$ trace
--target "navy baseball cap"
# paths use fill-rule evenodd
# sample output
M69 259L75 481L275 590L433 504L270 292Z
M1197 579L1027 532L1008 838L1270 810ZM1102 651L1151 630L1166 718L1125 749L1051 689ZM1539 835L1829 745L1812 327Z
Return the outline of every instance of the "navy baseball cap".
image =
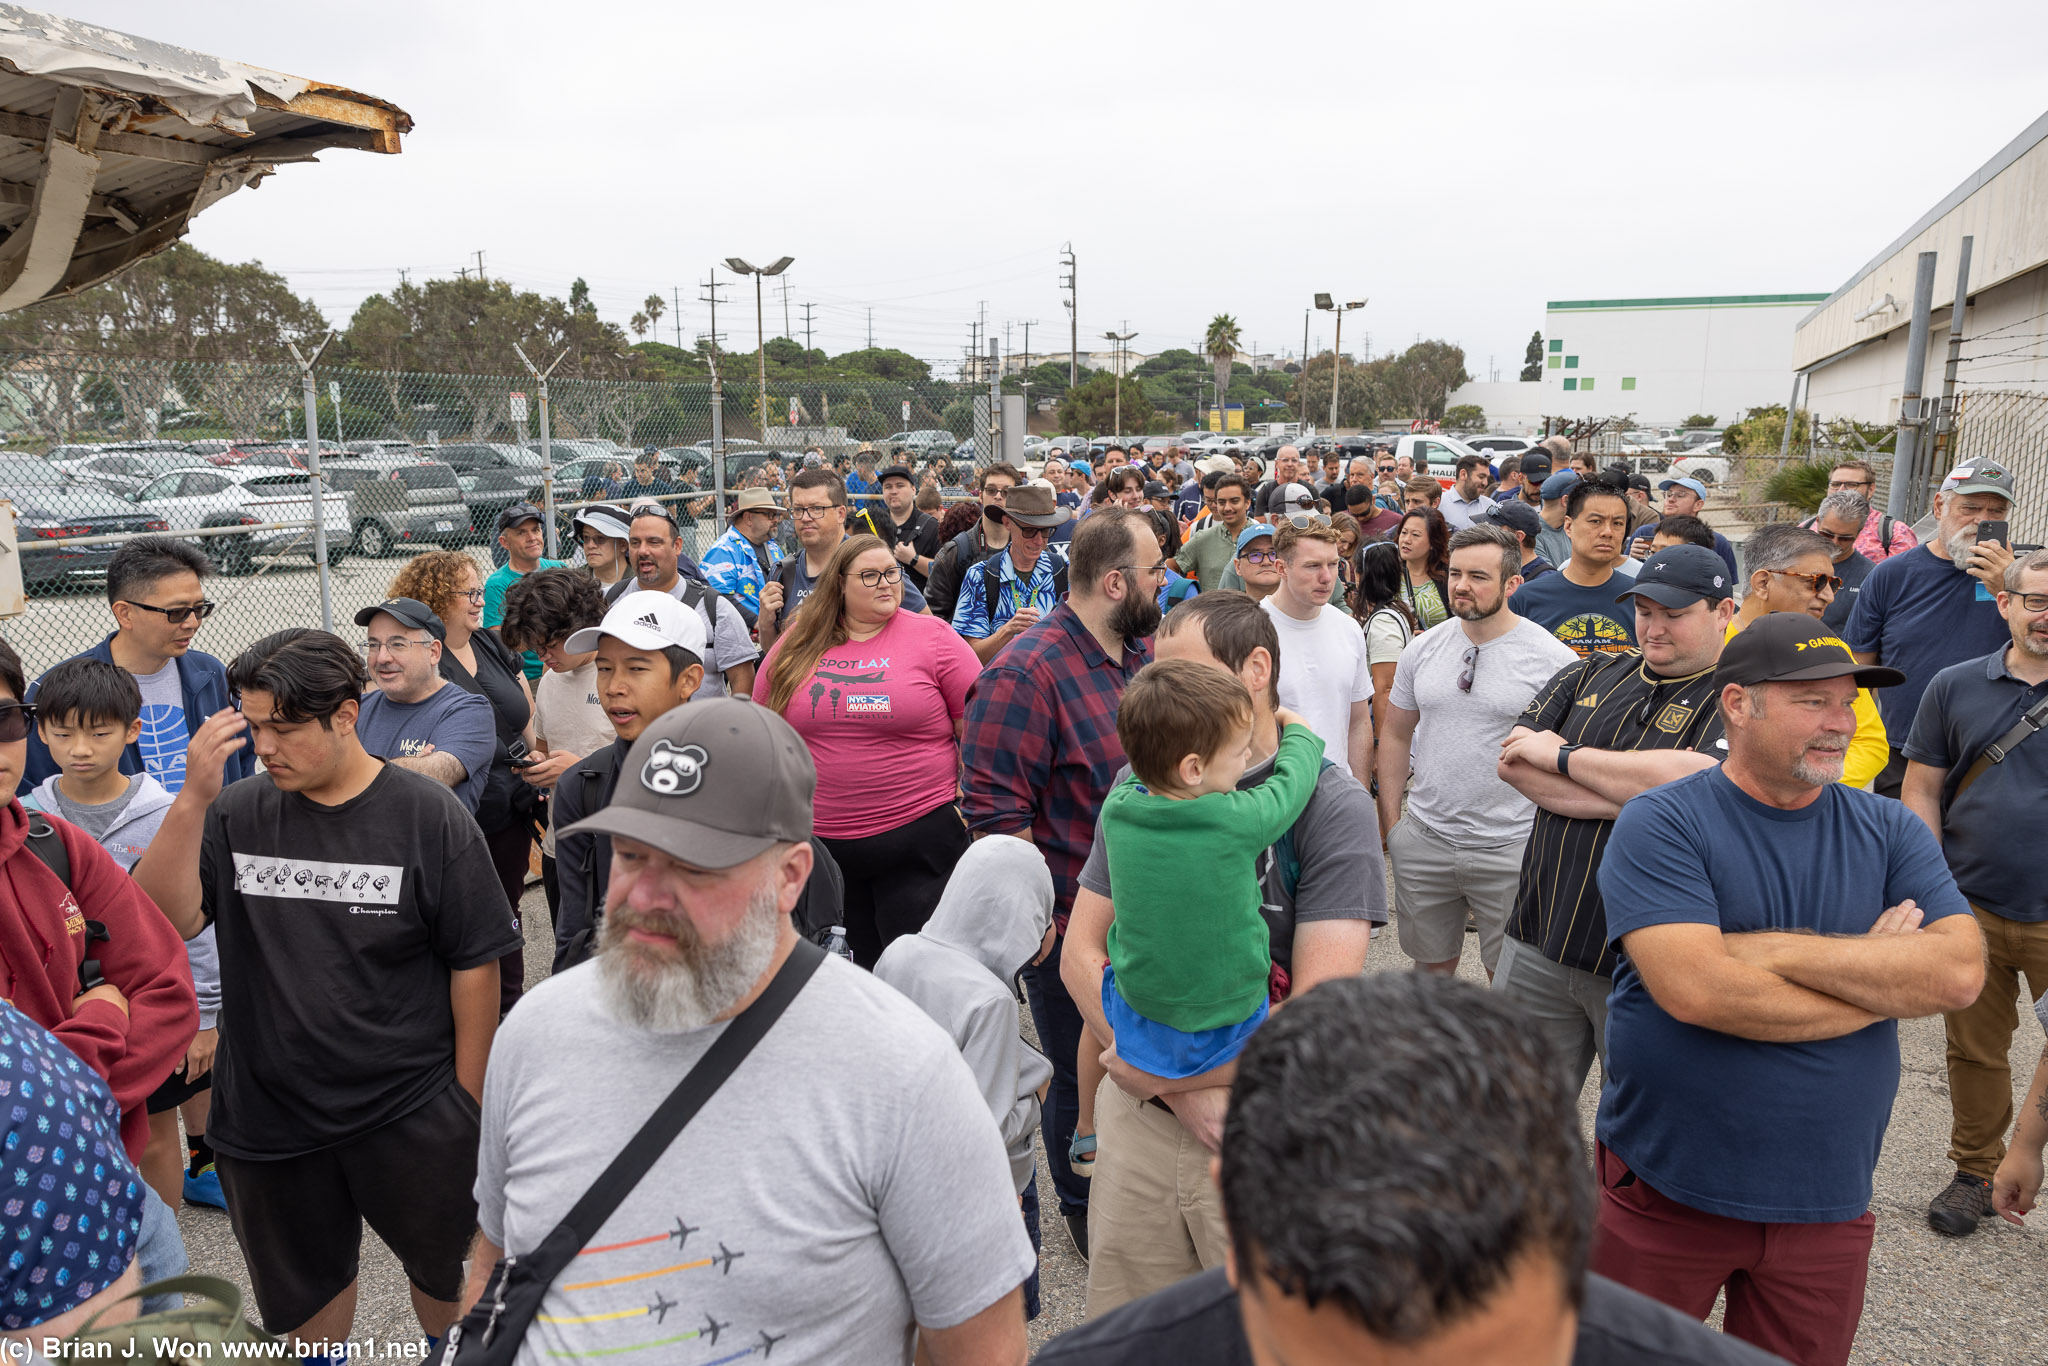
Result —
M1620 602L1639 595L1668 608L1682 609L1702 600L1717 603L1733 596L1734 587L1725 563L1716 551L1692 544L1678 544L1655 552L1641 566L1637 575L1614 600Z
M1766 614L1730 639L1724 647L1715 676L1716 687L1784 681L1800 681L1852 676L1859 687L1870 689L1897 686L1905 681L1904 673L1889 667L1860 665L1834 628L1801 611Z
M1479 522L1499 526L1520 533L1532 542L1546 527L1536 509L1520 499L1497 501L1474 518Z
M360 609L353 618L356 626L367 627L379 613L390 616L407 628L426 630L436 641L445 641L445 625L437 615L422 602L409 598L397 598Z
M1520 458L1519 469L1529 482L1538 483L1550 476L1554 465L1550 455L1545 449L1537 448L1523 453Z
M496 529L501 532L529 521L539 522L543 521L543 515L540 509L531 503L522 501L511 505L501 511L496 518Z
M1540 495L1545 502L1560 500L1568 496L1572 489L1582 481L1580 475L1574 471L1567 470L1547 476L1541 484Z

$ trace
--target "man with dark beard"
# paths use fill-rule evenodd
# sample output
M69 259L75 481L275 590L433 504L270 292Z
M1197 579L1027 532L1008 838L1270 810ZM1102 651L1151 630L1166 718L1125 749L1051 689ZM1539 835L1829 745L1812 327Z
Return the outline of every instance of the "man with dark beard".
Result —
M1026 1343L1019 1287L1034 1266L1000 1134L957 1047L919 1008L851 965L828 955L729 1079L714 1092L546 1295L521 1347L521 1362L719 1337L797 1362L910 1362L913 1336L934 1362L1023 1363ZM500 1257L532 1253L734 1017L760 996L798 943L789 916L810 874L815 766L798 734L771 710L722 698L680 707L661 716L634 741L610 805L572 828L610 836L613 862L597 957L535 988L500 1033L485 1091L477 1186L481 1235L471 1263L471 1303ZM690 1318L668 1325L649 1303L690 1301Z
M996 657L970 690L962 740L964 817L974 835L1011 834L1027 839L1045 855L1055 883L1055 924L1062 937L1093 838L1098 813L1126 760L1116 729L1116 712L1125 685L1150 658L1150 638L1160 624L1159 592L1167 571L1161 544L1148 516L1107 503L1082 523L1073 540L1068 568L1070 595ZM1040 1044L1056 1069L1041 1123L1064 1223L1080 1256L1087 1257L1087 1181L1072 1170L1069 1155L1079 1109L1075 1063L1083 1023L1061 978L1058 944L1047 958L1022 973Z
M1897 1020L1968 1008L1985 983L1984 940L1930 830L1905 806L1841 784L1857 688L1898 686L1896 669L1862 666L1826 625L1801 612L1761 618L1726 644L1715 673L1729 748L1726 761L1633 797L1620 810L1597 874L1611 939L1621 949L1609 1005L1607 1073L1596 1124L1596 1171L1602 1196L1592 1269L1703 1320L1726 1287L1725 1331L1806 1366L1846 1363L1862 1308L1873 1231L1872 1176L1901 1075Z

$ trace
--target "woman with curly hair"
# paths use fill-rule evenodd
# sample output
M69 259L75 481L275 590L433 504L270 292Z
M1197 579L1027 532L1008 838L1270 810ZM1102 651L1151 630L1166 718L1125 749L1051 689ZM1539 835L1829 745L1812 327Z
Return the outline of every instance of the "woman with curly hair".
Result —
M514 744L532 749L533 701L518 656L481 624L484 602L483 576L476 561L460 551L437 550L421 554L406 564L390 584L390 595L424 602L442 621L446 632L440 671L447 680L491 703L497 739L491 768L476 812L516 928L530 853L541 819L541 798L510 764ZM523 991L524 948L501 958L501 1014L509 1009Z

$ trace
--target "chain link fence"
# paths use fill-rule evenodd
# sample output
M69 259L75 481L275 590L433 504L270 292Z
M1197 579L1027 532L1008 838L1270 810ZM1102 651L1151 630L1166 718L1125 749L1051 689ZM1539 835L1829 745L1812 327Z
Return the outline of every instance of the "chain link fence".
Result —
M1949 457L1935 473L1936 482L1955 466L1974 459L1994 459L2013 473L2015 496L2009 517L2015 543L2048 543L2048 395L2019 391L1978 389L1972 385L1959 396L1953 443L1948 448Z
M777 378L763 398L756 374L728 375L720 393L711 383L566 379L389 372L340 365L304 371L292 364L163 361L70 354L0 353L0 496L14 503L27 610L0 625L33 674L97 641L113 628L105 597L104 566L122 540L166 530L202 544L219 572L207 591L218 604L196 644L224 659L278 628L320 625L323 576L314 562L310 431L318 437L328 566L323 578L337 630L350 637L354 611L384 599L407 558L441 547L469 553L485 576L504 558L495 541L497 514L515 503L553 504L557 551L574 560L573 511L583 503L660 500L678 512L684 551L700 556L722 528L713 493L762 486L780 489L808 457L844 473L862 468L860 446L871 444L876 465L908 463L921 485L948 502L966 497L976 458L955 448L975 431L978 386L938 381Z

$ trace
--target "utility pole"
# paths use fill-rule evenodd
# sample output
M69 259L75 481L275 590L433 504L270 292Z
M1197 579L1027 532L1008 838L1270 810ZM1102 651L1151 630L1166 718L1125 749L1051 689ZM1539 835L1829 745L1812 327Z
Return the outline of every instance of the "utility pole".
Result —
M710 324L711 330L708 336L714 356L723 338L717 330L716 319L716 311L719 301L718 292L721 288L728 287L717 282L715 276L715 266L709 270L707 281L703 283L706 293L700 296L700 301L707 302L710 307Z
M484 251L480 249L475 253L477 260L477 277L480 282L486 279L484 264Z
M331 330L310 357L303 357L294 343L286 343L302 372L308 481L311 493L313 553L320 593L321 628L331 633L334 626L328 549L326 539L326 502L318 427L316 384L313 367L336 334Z
M1063 248L1062 263L1068 273L1061 279L1061 285L1067 292L1066 307L1070 315L1070 363L1069 390L1077 386L1078 350L1077 268L1075 255L1069 242Z
M680 286L672 286L672 322L675 330L676 340L675 344L678 351L682 350L682 337L680 299Z
M1116 372L1115 401L1115 436L1120 440L1123 435L1121 428L1121 382L1124 372L1125 342L1139 334L1135 331L1128 330L1123 332L1105 332L1103 336L1114 343L1116 352L1115 367ZM1122 325L1128 329L1127 318Z
M1022 362L1020 372L1028 372L1031 367L1031 349L1029 343L1029 335L1031 327L1038 321L1034 319L1021 320L1020 325L1022 329L1024 345Z
M1963 322L1968 300L1968 278L1974 238L1966 235L1961 241L1957 276L1956 293L1950 321L1950 331L1940 407L1937 413L1933 457L1935 468L1940 468L1953 440L1957 414L1955 393L1963 338Z
M872 350L874 347L874 341L872 325L872 307L870 306L866 309L867 319L867 349Z
M1918 254L1916 284L1909 329L1894 462L1887 512L1896 519L1909 522L1918 518L1921 488L1926 483L1918 456L1918 438L1921 425L1922 392L1937 254L1928 250Z
M786 338L793 338L793 330L790 323L790 305L789 282L785 276L779 282L782 295L782 301L785 314L785 327L783 335Z
M813 321L812 316L814 305L809 302L801 306L806 318L805 333L805 349L807 353L811 350Z

